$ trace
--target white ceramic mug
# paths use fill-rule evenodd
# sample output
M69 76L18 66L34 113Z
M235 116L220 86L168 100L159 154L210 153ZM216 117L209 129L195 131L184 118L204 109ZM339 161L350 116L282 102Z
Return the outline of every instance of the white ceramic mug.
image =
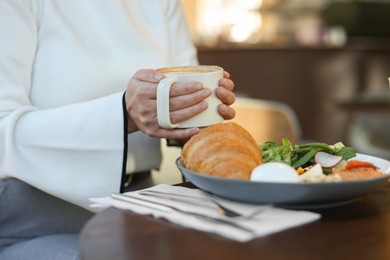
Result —
M199 65L201 66L193 66L171 67L158 69L157 71L164 74L166 77L159 82L157 90L157 112L158 122L161 127L169 129L177 128L204 127L222 122L224 120L218 111L218 106L222 102L215 96L215 90L219 84L219 80L223 78L223 68L216 66ZM189 82L191 81L200 82L205 87L212 89L212 95L205 100L208 104L208 108L203 112L177 124L172 124L170 120L169 95L171 86L176 82Z

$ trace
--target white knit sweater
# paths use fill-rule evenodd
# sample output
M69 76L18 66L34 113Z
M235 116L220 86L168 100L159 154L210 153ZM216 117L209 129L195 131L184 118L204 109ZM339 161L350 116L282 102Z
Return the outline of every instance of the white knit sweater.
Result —
M1 0L0 6L0 178L15 177L53 195L88 209L88 197L105 196L120 189L124 150L124 120L122 97L129 79L139 69L178 65L192 65L197 63L195 49L190 39L179 0ZM147 170L159 167L161 157L158 140L139 132L128 135L127 172Z

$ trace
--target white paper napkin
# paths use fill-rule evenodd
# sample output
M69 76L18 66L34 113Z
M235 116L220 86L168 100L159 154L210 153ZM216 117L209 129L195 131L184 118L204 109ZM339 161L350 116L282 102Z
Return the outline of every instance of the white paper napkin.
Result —
M216 197L198 189L192 189L183 187L161 184L147 189L125 193L124 194L135 198L129 198L130 202L118 200L111 197L93 198L89 199L94 203L90 207L107 207L111 206L145 215L151 215L157 218L163 218L173 223L198 230L214 233L229 239L244 242L260 237L304 224L320 219L320 214L312 212L297 210L282 209L268 205L256 205L236 202ZM160 210L148 203L144 200L156 202L161 205L165 205L185 211L203 215L232 223L232 226L222 222L212 221L189 214L175 211ZM211 196L224 206L234 210L243 214L245 216L232 218L223 216L218 213L218 207L208 199ZM154 191L166 193L182 195L181 200L185 200L186 202L155 197L144 195L148 191ZM195 199L185 197L189 195L198 197ZM243 227L243 229L237 227Z

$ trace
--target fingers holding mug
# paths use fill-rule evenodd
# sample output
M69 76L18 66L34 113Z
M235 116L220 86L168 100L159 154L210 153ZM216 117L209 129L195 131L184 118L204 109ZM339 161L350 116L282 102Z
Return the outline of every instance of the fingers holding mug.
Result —
M205 101L201 101L201 102L194 104L193 105L184 107L177 110L171 110L170 113L170 120L172 124L180 124L180 123L200 114L205 111L206 111L208 107L208 103ZM196 127L198 126L194 126L192 127Z
M179 110L193 106L194 106L205 100L207 98L212 95L211 89L207 88L203 88L202 84L198 82L175 82L171 88L170 93L169 107L171 112L174 111Z

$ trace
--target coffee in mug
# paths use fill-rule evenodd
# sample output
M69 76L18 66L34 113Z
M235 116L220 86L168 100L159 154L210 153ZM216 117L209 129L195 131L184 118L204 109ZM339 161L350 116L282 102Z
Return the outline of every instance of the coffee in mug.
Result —
M157 112L158 122L161 127L169 129L177 128L204 127L222 122L224 120L218 111L218 106L222 102L215 96L215 91L219 84L219 80L223 78L223 68L216 66L199 65L201 66L192 66L170 67L157 69L157 71L167 76L159 82L157 90ZM173 83L178 82L189 82L191 81L200 82L203 86L212 89L212 95L204 100L208 103L208 108L203 112L177 124L172 124L170 120L169 97L170 89Z

